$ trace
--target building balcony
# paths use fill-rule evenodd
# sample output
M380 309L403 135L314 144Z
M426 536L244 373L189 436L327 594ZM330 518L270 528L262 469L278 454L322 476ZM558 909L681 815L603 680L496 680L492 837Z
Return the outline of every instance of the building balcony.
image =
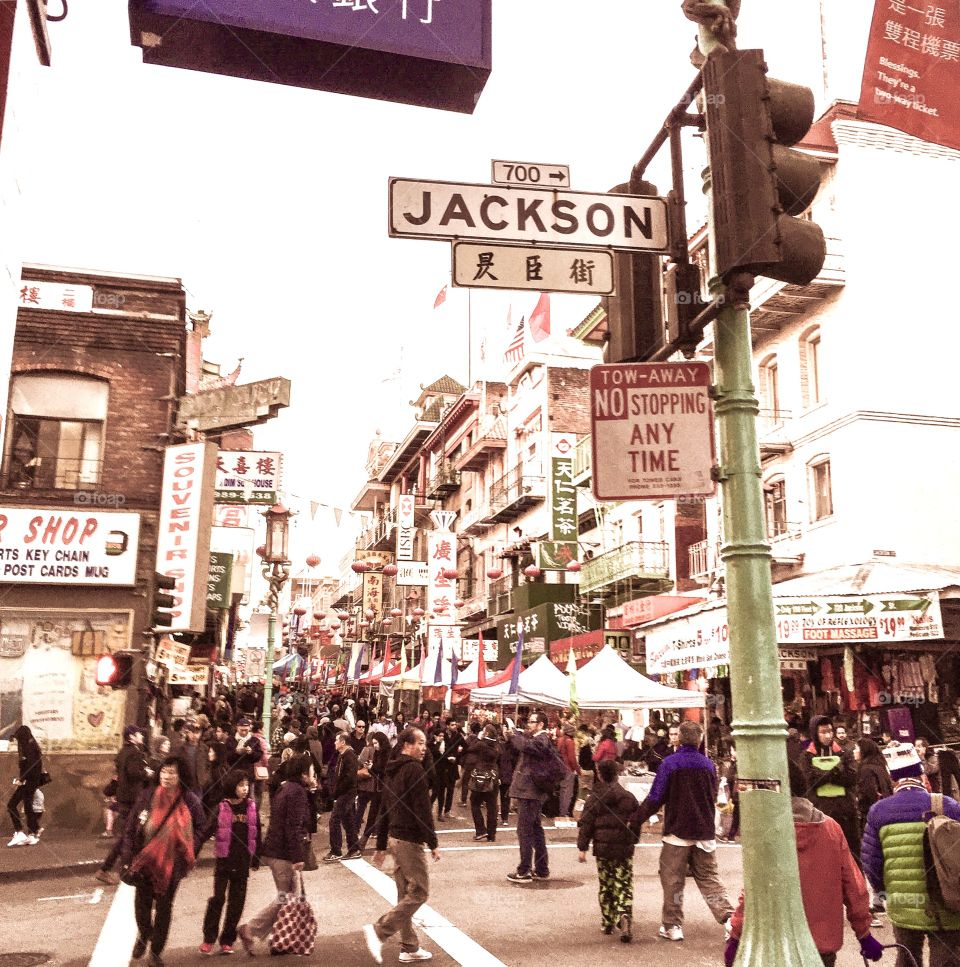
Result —
M688 549L689 561L689 579L698 583L708 585L723 571L723 565L720 558L720 541L704 540L690 545Z
M486 532L491 525L486 519L488 512L488 508L480 507L469 512L461 521L458 530L460 534L471 536L479 536Z
M771 557L773 565L788 569L803 563L804 554L800 547L803 535L803 526L799 523L768 519L768 537L771 547Z
M460 472L447 462L442 462L433 477L429 480L426 490L427 496L434 499L443 499L460 488L461 483Z
M793 449L793 445L790 439L790 435L793 418L791 412L783 409L770 409L760 408L757 417L756 426L761 458L761 462L765 463L777 457L789 454Z
M487 613L491 616L508 613L513 610L513 595L514 587L512 575L505 575L490 582L487 587Z
M504 418L487 415L479 421L476 438L464 452L454 462L455 469L460 471L483 472L493 455L506 449L507 441L506 424Z
M587 486L590 482L592 474L592 436L588 434L578 439L575 448L573 466L573 483L577 486Z
M516 519L532 506L542 503L546 498L545 480L543 476L524 473L524 467L520 464L493 484L490 491L489 509L485 520L490 523L502 523Z
M634 541L583 562L579 582L581 595L600 590L619 596L627 592L658 593L673 585L669 573L669 548L667 542L648 542Z

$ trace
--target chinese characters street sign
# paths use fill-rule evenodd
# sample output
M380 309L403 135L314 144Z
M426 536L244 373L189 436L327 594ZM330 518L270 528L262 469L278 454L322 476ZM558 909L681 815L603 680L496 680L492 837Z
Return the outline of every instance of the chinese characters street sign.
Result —
M471 242L454 242L452 246L452 281L455 286L580 293L607 295L614 294L613 257L610 250L568 249L507 245L487 245Z
M592 442L592 480L594 496L599 500L668 499L680 496L709 496L715 492L712 470L714 455L712 406L709 397L710 372L706 363L624 363L592 367L590 378Z
M554 188L570 188L570 166L557 164L529 163L497 160L493 160L491 180L496 184L519 185L523 186L532 185Z
M960 99L956 98L958 69L960 65L960 9L957 5L915 0L877 0L868 40L857 117L887 125L929 142L960 150Z
M388 182L389 214L389 234L393 237L448 239L471 239L538 243L566 247L600 247L667 254L669 247L665 200L661 198L618 194L594 194L561 190L411 180L393 177Z
M222 504L237 503L275 505L280 487L282 459L280 452L221 451L217 454L216 501Z

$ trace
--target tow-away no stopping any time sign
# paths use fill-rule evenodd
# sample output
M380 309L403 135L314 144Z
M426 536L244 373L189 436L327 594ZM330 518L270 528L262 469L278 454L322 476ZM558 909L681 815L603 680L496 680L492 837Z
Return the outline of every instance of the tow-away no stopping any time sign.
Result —
M665 200L657 197L614 194L600 194L498 185L466 184L391 178L389 182L389 236L442 239L467 239L526 242L568 247L575 246L666 253L669 249Z
M709 394L710 370L706 363L623 363L592 367L590 378L593 490L597 500L666 499L687 496L708 496L716 492L711 470L714 462L713 415Z

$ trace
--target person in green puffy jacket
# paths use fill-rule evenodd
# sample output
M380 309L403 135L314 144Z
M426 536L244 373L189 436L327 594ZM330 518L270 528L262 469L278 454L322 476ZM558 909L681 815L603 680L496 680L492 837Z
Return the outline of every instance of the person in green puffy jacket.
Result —
M883 749L894 785L894 795L879 800L869 810L862 843L863 871L878 894L885 894L888 915L893 925L896 942L908 948L918 964L922 964L924 944L929 944L931 967L960 967L960 914L933 903L927 889L927 864L924 858L924 834L931 807L931 797L924 787L922 763L913 746L902 744ZM943 813L960 822L960 804L946 795L943 799ZM908 963L901 954L897 967Z

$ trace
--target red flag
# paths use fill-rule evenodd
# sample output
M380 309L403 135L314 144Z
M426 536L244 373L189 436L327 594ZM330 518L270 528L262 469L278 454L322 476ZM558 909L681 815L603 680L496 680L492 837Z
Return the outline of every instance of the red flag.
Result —
M384 671L383 673L386 674L386 670L391 666L391 638L388 636L385 643L385 650L382 667Z
M433 308L435 309L439 307L445 300L447 295L447 287L445 284L438 293L435 300Z
M540 342L547 338L550 334L551 325L550 320L550 307L549 294L543 293L531 315L528 323L534 342Z
M478 687L484 687L486 684L486 669L484 657L484 642L482 636L479 638L478 665Z

